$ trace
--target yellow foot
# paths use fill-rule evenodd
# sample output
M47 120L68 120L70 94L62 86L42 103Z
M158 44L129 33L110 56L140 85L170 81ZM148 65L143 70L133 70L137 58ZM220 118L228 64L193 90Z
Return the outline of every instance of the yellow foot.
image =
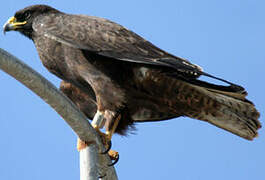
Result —
M106 131L106 134L101 132L98 127L98 126L92 124L92 125L94 128L99 134L101 138L102 142L106 149L103 153L102 151L101 154L106 154L107 152L109 156L112 161L112 163L107 166L112 166L116 164L118 162L119 158L119 153L113 150L110 150L111 146L112 145L111 140L113 133L112 131Z
M80 151L88 146L87 145L87 144L83 141L78 138L77 143L77 150Z
M103 153L107 153L110 148L111 144L111 136L107 131L106 134L100 131L99 127L96 125L92 124L92 127L97 131L101 138L103 144L107 150L107 151Z
M119 153L113 150L109 150L108 153L108 154L110 158L113 162L107 166L112 166L116 164L118 162L119 158Z
M118 152L113 150L109 150L108 154L111 159L112 160L116 160L118 158L119 154Z

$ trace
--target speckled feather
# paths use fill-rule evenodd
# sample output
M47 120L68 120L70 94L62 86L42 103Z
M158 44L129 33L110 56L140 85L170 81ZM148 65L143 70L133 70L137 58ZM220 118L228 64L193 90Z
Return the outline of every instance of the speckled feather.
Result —
M125 134L127 129L132 126L134 122L141 122L165 120L181 116L186 116L208 122L244 138L250 140L257 136L257 130L262 126L258 120L259 114L252 102L246 99L246 93L242 87L203 72L201 68L184 59L172 55L162 50L131 31L115 23L105 19L91 16L67 14L45 5L34 5L17 12L15 16L20 22L27 20L26 25L16 30L33 40L44 66L52 73L62 79L61 90L91 119L97 110L105 112L106 124L106 130L110 129L117 113L122 115L121 119L116 130L117 133ZM229 86L214 85L197 79L202 74L226 82ZM27 19L26 13L30 11L31 17Z

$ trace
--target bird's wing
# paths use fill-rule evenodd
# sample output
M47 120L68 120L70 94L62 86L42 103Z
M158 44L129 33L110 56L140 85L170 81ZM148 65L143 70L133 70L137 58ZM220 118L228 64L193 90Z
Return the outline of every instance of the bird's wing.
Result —
M171 67L181 71L190 71L196 73L200 73L202 69L197 66L184 59L173 56L158 48L152 44L131 31L115 23L105 19L96 17L80 15L50 14L49 15L37 17L33 24L33 28L38 34L42 34L50 38L75 48L86 50L101 55L120 60L133 62Z
M245 90L241 87L232 83L204 72L202 70L199 66L195 65L184 59L172 55L162 50L133 32L116 23L102 18L82 15L70 15L62 13L56 13L37 17L33 23L33 27L34 31L47 37L72 47L85 50L96 54L119 60L144 64L148 64L168 67L174 69L175 73L184 73L184 77L195 79L201 75L204 75L230 84L238 90L242 91Z

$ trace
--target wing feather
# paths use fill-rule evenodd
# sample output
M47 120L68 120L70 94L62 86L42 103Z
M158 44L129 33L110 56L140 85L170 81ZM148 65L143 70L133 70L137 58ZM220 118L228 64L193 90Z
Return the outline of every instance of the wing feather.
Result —
M190 81L190 79L195 79L202 75L210 77L221 81L231 85L231 86L239 91L245 91L242 87L220 78L214 76L202 71L200 67L191 63L187 60L172 55L162 50L133 32L114 22L99 17L80 15L71 15L63 13L55 13L51 14L39 15L33 22L33 28L36 33L47 37L72 47L81 49L103 56L118 60L127 61L137 63L161 66L171 68L171 74L173 69L175 74L184 74L184 80Z
M145 64L149 64L170 67L176 69L185 69L199 73L201 72L201 68L199 66L195 65L184 59L172 55L162 50L133 32L120 25L105 19L91 16L77 15L69 15L61 13L60 14L56 13L56 14L43 15L36 18L33 24L34 31L45 36L72 47L81 49L96 53L97 54L120 60ZM171 60L169 64L169 59ZM173 61L176 63L171 63Z

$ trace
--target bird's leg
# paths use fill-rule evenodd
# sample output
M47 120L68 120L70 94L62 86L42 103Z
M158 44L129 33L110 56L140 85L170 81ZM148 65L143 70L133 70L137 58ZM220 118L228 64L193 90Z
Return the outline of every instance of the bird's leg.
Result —
M103 142L103 143L106 147L106 148L105 152L100 153L102 154L106 154L107 152L113 162L108 166L111 166L117 163L119 159L119 155L118 152L111 150L110 151L111 145L111 139L116 129L121 118L121 117L120 113L118 113L113 116L110 128L106 129L106 134L102 133L100 130L105 124L106 119L105 118L105 113L98 111L97 112L94 117L91 124L92 124L93 128L98 132ZM77 148L79 151L87 146L87 143L82 141L79 139L78 138ZM107 112L107 116L111 114L113 114Z
M99 111L97 111L97 112L94 118L93 117L92 126L95 128L102 138L103 144L107 145L106 151L101 153L104 154L108 153L108 154L113 162L110 164L109 165L109 166L113 166L114 165L118 162L119 158L119 153L113 150L109 150L111 149L111 139L116 129L121 118L121 114L118 112L113 115L113 114L108 111L105 111L104 115ZM110 130L108 127L106 130L106 134L103 133L98 129L101 128L105 125L105 120L106 122L105 116L111 118L113 123L111 123Z
M98 111L97 112L94 117L92 121L92 125L95 130L99 133L102 138L103 135L103 137L107 136L103 133L99 131L101 130L98 129L102 128L105 122L104 114L102 112ZM88 145L86 144L88 143L84 142L78 138L77 147L78 151L82 150L83 149Z
M119 114L113 118L113 122L114 121L110 129L107 129L106 133L107 137L107 138L111 140L112 136L114 133L116 129L121 118L121 114Z
M101 138L103 143L106 148L106 150L101 154L107 154L111 147L111 135L103 133L99 130L104 126L106 120L104 116L105 114L105 113L98 110L95 115L93 119L91 124L93 128L97 131ZM85 147L85 143L80 140L78 140L78 150L80 150L80 148L84 148Z
M97 111L93 119L91 125L92 123L92 125L96 131L100 132L100 131L99 129L103 127L105 123L104 113L99 111Z
M111 142L112 135L113 135L118 125L121 118L121 116L120 112L117 112L113 118L112 117L112 121L110 125L106 130L106 138ZM112 166L114 165L118 162L119 158L119 153L117 151L111 150L109 148L108 154L113 162L108 166Z
M99 111L98 110L94 117L92 123L91 123L94 128L99 134L102 140L104 145L106 146L106 150L103 152L101 153L104 154L105 154L110 150L111 146L111 138L106 134L101 132L100 129L101 128L104 126L106 120L104 116L104 113Z

